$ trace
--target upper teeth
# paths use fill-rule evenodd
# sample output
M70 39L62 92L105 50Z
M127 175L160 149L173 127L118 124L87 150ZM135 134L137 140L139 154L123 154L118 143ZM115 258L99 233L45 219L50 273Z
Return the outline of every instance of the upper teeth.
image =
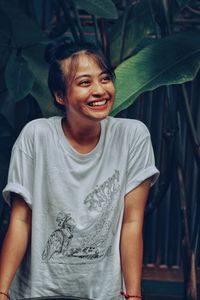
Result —
M92 106L98 106L105 105L107 101L108 100L101 100L103 101L90 102L89 105Z

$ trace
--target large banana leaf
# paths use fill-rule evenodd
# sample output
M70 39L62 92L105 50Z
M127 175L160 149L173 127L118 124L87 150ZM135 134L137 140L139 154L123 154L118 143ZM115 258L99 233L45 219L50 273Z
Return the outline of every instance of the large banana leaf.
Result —
M23 47L28 45L32 45L39 42L44 40L47 39L45 35L36 23L30 18L22 12L19 7L15 6L14 3L9 3L9 1L4 0L0 0L0 9L7 17L10 22L12 30L12 37L16 45L16 46L20 47L19 46Z
M142 40L152 31L153 25L152 17L150 11L148 3L149 1L144 0L143 2L140 2L132 6L129 13L124 35L124 41L123 60L132 54L134 49L137 47L138 43ZM121 43L121 33L124 15L123 13L119 19L115 21L115 22L111 27L109 31L109 40L111 57L112 65L117 66L120 60L120 52L119 47Z
M21 54L22 53L17 53L17 51L13 51L9 58L5 71L5 80L7 88L9 93L15 100L16 101L18 101L22 99L28 95L31 90L33 86L34 81L34 77L28 66L27 62L26 61Z
M44 116L51 116L56 114L60 114L60 111L54 106L52 97L49 91L47 82L48 74L48 64L45 62L44 57L44 53L45 45L40 45L26 49L23 51L23 55L26 59L29 66L35 78L33 87L31 91L30 92L32 96L36 99L41 109Z
M115 19L118 17L118 13L116 8L114 4L111 0L73 0L74 2L78 7L79 8L84 10L91 14L108 19Z
M198 32L186 32L172 35L170 37L164 38L145 48L134 56L125 61L116 68L116 100L113 108L112 115L114 115L131 105L139 95L146 91L153 90L160 86L165 85L180 84L191 80L195 77L200 66L200 36Z

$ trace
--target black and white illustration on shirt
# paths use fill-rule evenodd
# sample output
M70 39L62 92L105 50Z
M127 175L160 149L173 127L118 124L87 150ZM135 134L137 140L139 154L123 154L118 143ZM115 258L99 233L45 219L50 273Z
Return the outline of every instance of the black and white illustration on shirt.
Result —
M92 224L89 224L85 229L78 229L75 219L68 213L59 213L56 219L58 228L51 234L47 242L44 250L42 254L42 261L49 261L59 263L65 263L65 258L67 258L67 262L73 264L80 263L84 264L96 260L100 259L106 255L110 254L112 250L112 240L115 233L119 216L117 214L118 201L120 190L119 178L120 174L116 169L113 175L105 180L101 185L97 185L93 191L87 195L87 196L84 200L84 205L87 207L88 215L93 212L98 212L98 216Z
M73 219L70 214L62 213L64 212L59 212L56 219L57 224L58 228L51 234L46 244L46 246L42 254L42 259L45 260L49 260L55 256L59 254L62 254L63 256L67 255L67 252L70 241L73 237L73 230L75 227L75 223Z

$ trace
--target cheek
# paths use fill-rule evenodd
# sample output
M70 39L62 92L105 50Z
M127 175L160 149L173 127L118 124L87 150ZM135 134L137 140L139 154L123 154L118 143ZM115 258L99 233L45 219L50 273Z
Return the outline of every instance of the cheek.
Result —
M90 92L89 89L80 89L76 88L78 89L73 89L73 91L69 92L68 95L69 102L77 102L81 100L83 100L88 96Z
M113 83L112 86L110 88L110 95L111 93L114 99L115 97L115 87Z

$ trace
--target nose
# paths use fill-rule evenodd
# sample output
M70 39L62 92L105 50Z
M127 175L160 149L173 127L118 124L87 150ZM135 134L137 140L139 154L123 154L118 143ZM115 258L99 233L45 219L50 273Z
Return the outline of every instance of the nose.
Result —
M93 96L100 97L102 97L102 95L106 94L106 91L104 87L101 82L97 82L93 83L93 88L92 92Z

